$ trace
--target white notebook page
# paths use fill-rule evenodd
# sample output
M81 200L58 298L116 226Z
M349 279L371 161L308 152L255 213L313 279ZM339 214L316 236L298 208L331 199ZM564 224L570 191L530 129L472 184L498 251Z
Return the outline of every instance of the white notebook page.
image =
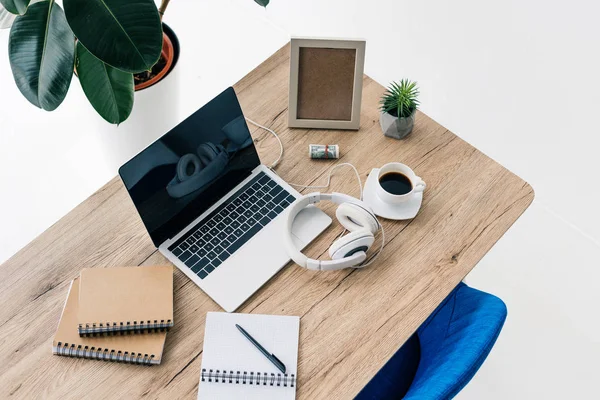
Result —
M270 385L271 374L284 376L236 327L236 323L243 328L270 353L274 354L286 367L286 373L290 380L292 374L297 377L299 325L300 317L209 312L206 318L206 322L200 382L198 392L198 399L228 400L232 399L259 400L294 400L297 387ZM267 385L259 384L242 383L242 379L236 384L237 371L246 372L249 379L251 371L256 376L258 372L269 376ZM229 383L229 379L209 382L207 377L211 370L213 375L218 371L234 372L233 383ZM206 370L204 382L202 380L202 370Z

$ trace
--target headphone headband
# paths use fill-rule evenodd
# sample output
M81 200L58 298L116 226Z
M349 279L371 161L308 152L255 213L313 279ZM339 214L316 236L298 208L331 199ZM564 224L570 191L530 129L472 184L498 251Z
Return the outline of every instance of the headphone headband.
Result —
M357 266L366 260L366 255L364 251L360 251L356 253L340 259L332 260L322 260L310 259L301 252L293 242L292 233L293 222L297 215L305 208L310 205L315 204L323 200L332 202L339 205L346 203L351 203L365 210L368 214L372 215L379 228L379 223L371 210L361 201L345 194L335 192L330 194L315 192L306 195L298 199L289 206L284 239L284 244L288 254L295 263L310 270L335 270Z

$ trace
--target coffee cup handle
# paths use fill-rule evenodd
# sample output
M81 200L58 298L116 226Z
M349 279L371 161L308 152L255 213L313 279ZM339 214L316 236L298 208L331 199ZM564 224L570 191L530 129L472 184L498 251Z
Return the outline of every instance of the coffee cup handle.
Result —
M414 190L415 193L423 192L424 191L426 187L426 183L419 177L416 177L416 182Z

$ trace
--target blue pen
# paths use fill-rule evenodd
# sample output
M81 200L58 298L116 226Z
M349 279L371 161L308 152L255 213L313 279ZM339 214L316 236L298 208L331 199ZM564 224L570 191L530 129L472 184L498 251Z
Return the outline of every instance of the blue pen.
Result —
M236 327L262 354L278 368L281 372L285 374L286 370L285 366L274 354L270 353L261 345L245 330L239 325L235 324Z

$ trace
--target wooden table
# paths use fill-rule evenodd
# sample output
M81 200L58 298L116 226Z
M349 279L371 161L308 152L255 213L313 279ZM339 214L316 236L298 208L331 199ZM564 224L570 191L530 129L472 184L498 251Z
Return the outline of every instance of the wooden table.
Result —
M363 387L447 295L458 284L531 203L535 193L528 184L420 112L411 137L400 142L383 136L378 121L378 100L385 89L365 75L360 131L323 131L287 128L289 46L285 46L234 86L247 116L278 131L285 145L285 154L277 172L289 182L303 184L323 184L329 169L337 162L353 162L364 181L370 169L394 160L409 164L427 183L423 206L417 218L406 222L383 221L388 243L378 262L366 269L331 272L312 272L293 265L285 268L243 305L238 312L294 315L301 316L298 399L350 399ZM221 309L177 269L175 276L175 327L168 336L162 366L142 367L106 362L73 359L51 355L51 343L70 282L84 266L160 265L168 262L154 248L119 178L113 179L0 267L0 389L8 398L69 398L89 396L99 398L195 398L199 379L206 312ZM312 161L306 158L308 143L339 143L342 157L337 161ZM252 131L263 163L270 164L278 154L278 144L267 132ZM334 174L330 190L359 195L353 171L340 169ZM313 257L322 257L341 228L334 223L306 252ZM334 205L326 205L323 210L331 214Z

